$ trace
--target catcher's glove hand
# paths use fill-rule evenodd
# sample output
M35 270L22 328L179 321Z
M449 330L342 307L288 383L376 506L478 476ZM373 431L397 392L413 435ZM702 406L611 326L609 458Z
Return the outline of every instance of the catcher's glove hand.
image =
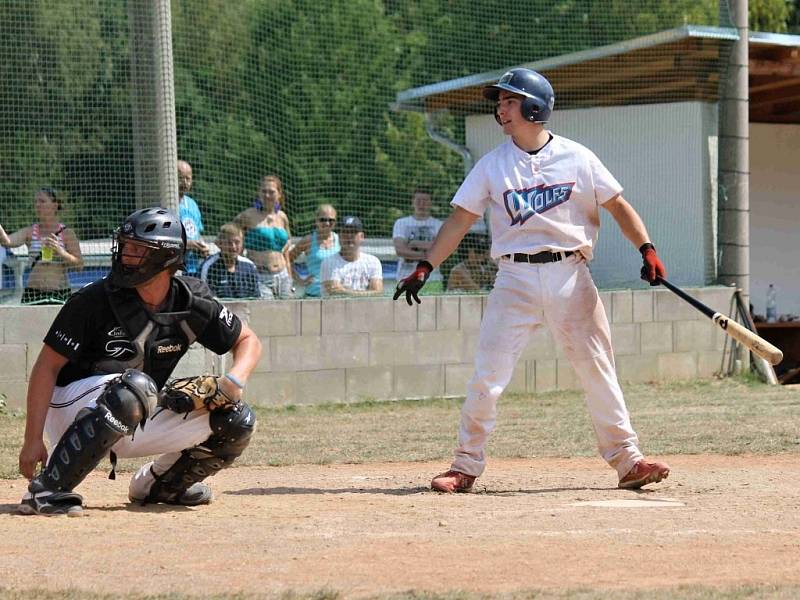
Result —
M168 381L159 394L158 405L178 413L186 413L203 408L211 411L237 404L239 400L234 400L221 389L218 377L211 375L201 375L194 377L179 378Z

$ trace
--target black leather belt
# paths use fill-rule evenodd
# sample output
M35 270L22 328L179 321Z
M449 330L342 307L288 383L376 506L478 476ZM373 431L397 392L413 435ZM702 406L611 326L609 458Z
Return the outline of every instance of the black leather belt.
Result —
M560 261L574 254L574 251L553 252L547 251L543 251L535 254L516 253L512 255L510 254L504 255L504 258L511 259L515 262L520 262L536 264L556 262Z

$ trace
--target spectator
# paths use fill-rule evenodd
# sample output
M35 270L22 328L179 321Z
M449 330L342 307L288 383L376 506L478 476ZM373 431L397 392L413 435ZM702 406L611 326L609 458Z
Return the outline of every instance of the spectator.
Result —
M8 235L0 224L0 245L10 248L27 245L29 257L32 261L26 286L23 291L21 303L60 304L66 301L71 292L67 273L68 269L82 269L83 261L79 241L74 231L58 221L58 214L62 207L60 199L52 188L44 187L36 191L34 204L38 219L36 223Z
M442 225L442 221L431 216L432 195L429 190L419 188L414 191L412 198L413 215L395 220L393 228L393 240L396 254L399 258L398 262L396 279L399 281L409 276L414 270L417 261L424 259L428 250ZM441 281L441 274L437 268L430 275L428 282ZM435 291L435 287L428 290Z
M364 238L362 223L359 218L354 216L348 216L343 219L339 235L341 247L340 252L324 259L321 266L321 279L323 283L325 296L348 296L381 295L383 290L382 265L377 257L359 250Z
M10 252L4 247L0 246L0 289L3 293L0 294L1 297L15 288L15 275L13 269L10 265L11 259L9 256Z
M184 226L187 237L187 250L184 260L187 275L198 276L199 266L203 259L209 255L209 246L200 238L204 228L200 211L196 201L187 194L192 188L193 177L192 168L188 162L179 159L178 164L179 198L179 216Z
M247 255L258 267L260 277L262 298L288 298L293 296L292 280L288 268L288 250L290 235L288 215L284 212L285 202L282 182L277 176L269 175L262 180L260 191L261 203L257 206L249 207L236 216L234 221L244 232L244 246L247 251Z
M337 214L335 208L329 204L321 204L317 210L315 222L315 231L303 238L294 245L290 246L289 255L290 262L293 266L295 260L302 255L306 256L306 265L309 274L306 278L296 277L305 287L305 297L321 297L320 274L321 264L325 258L337 254L341 249L338 235L334 230Z
M215 242L220 251L208 257L201 265L199 273L201 279L206 282L216 297L221 298L260 298L258 271L254 263L249 259L241 256L243 248L243 234L240 228L231 222L222 226Z
M462 259L450 272L447 283L447 292L475 292L492 290L497 270L497 264L491 259L489 251L491 244L488 236L477 233L466 233L460 248Z

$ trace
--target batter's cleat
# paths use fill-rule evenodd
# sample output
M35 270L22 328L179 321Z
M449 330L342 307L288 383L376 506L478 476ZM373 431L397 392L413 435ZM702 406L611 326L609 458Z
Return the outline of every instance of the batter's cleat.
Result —
M639 489L645 485L653 483L657 483L668 477L670 469L667 464L660 462L647 460L643 458L636 463L629 473L622 478L619 482L618 487L624 489Z
M151 503L161 503L173 505L192 506L207 505L213 501L213 492L209 486L201 482L197 482L192 485L177 497L173 494L163 491L150 495L144 499L139 499L129 496L130 501L142 504L143 505Z
M431 485L432 490L443 493L466 492L471 492L476 477L454 470L450 470L446 472L438 475L432 480Z
M82 495L72 492L52 491L45 488L35 477L30 483L26 492L18 507L18 513L26 515L62 516L79 517L83 515L82 502Z

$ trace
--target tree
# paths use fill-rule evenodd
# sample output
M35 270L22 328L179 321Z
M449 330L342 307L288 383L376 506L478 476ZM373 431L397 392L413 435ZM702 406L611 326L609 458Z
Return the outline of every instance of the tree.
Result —
M749 20L749 27L751 31L774 32L787 32L789 21L793 13L793 6L794 2L785 0L748 0Z

